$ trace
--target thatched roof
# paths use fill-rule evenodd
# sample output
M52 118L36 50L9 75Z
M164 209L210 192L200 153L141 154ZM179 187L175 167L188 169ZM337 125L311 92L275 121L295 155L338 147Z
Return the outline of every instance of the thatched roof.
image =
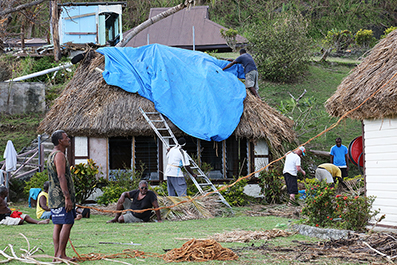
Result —
M325 105L326 109L331 115L339 117L356 107L376 91L380 89L377 93L362 106L348 115L347 117L360 120L374 118L382 118L397 115L397 76L393 75L397 73L397 30L394 30L384 39L377 44L363 62L354 69L349 76L344 79L333 96L328 99Z
M39 126L38 131L50 133L58 129L62 129L72 136L105 137L130 136L155 136L154 132L139 111L139 107L146 111L155 111L153 103L137 94L127 92L117 87L108 85L104 80L99 72L94 68L104 69L104 56L95 52L90 52L85 60L81 62L72 79L57 99ZM247 91L247 97L244 102L244 111L238 126L233 134L237 137L252 139L265 138L270 147L280 151L284 142L293 142L296 137L295 133L292 129L293 122L257 98ZM176 135L182 135L182 132L169 122L170 127Z

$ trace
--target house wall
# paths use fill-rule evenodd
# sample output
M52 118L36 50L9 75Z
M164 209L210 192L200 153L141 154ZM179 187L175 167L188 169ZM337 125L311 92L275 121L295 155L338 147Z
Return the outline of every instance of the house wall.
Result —
M90 158L94 160L94 162L98 165L100 170L107 179L107 177L109 172L108 165L108 143L107 138L89 138L89 148Z
M374 210L380 209L381 213L376 217L378 218L384 213L387 217L378 224L397 227L397 206L396 202L397 198L397 127L397 118L390 119L386 118L382 120L364 120L364 142L366 182L366 196L377 196L373 205Z

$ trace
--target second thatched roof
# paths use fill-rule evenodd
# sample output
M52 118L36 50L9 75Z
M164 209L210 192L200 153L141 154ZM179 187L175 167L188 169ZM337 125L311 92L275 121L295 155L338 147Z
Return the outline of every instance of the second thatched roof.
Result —
M395 116L397 112L397 30L394 30L384 39L377 44L361 64L355 68L349 76L344 79L333 96L328 99L325 105L326 109L331 115L339 117L356 107L378 90L380 90L359 108L348 115L347 117L360 120L374 118L380 118Z
M108 85L104 80L99 72L95 68L104 69L104 56L91 50L80 64L73 77L62 93L57 99L39 126L38 131L50 133L58 129L62 129L72 136L105 137L132 136L155 136L154 132L139 111L139 106L145 111L155 111L153 103L137 94L127 92L118 87ZM289 119L247 91L247 96L244 102L244 110L239 124L233 134L237 137L252 139L256 140L262 138L266 140L271 148L277 151L283 151L283 143L287 142L291 143L296 140L296 135L292 128L293 122ZM176 126L169 122L170 127L177 136L183 134Z

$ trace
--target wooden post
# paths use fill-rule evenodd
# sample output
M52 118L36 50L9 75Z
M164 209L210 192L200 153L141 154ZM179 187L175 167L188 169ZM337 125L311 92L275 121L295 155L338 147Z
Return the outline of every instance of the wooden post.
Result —
M25 47L25 22L22 22L21 29L21 49L24 49Z
M58 9L57 0L51 0L50 5L51 3L51 19L52 33L52 37L54 48L54 59L57 63L59 61L61 57L59 39L59 18Z

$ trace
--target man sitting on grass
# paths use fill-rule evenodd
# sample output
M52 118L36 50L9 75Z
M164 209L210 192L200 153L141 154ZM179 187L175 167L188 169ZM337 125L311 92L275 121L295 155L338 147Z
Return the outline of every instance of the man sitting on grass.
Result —
M139 183L139 189L128 192L123 192L118 201L116 209L120 211L121 210L129 209L136 210L141 210L153 208L159 208L156 194L152 191L148 190L148 184L146 180L141 180ZM149 222L152 211L148 210L140 213L134 212L129 211L122 215L120 212L115 214L117 215L113 219L108 221L107 223L113 223L117 222L122 223ZM157 221L161 223L161 218L160 211L156 209Z
M38 224L47 224L49 223L49 219L38 221L34 219L32 219L29 215L23 214L17 211L12 212L8 207L6 202L5 199L8 195L8 191L6 187L1 185L0 190L0 224L9 225L21 225L26 221L27 223Z

